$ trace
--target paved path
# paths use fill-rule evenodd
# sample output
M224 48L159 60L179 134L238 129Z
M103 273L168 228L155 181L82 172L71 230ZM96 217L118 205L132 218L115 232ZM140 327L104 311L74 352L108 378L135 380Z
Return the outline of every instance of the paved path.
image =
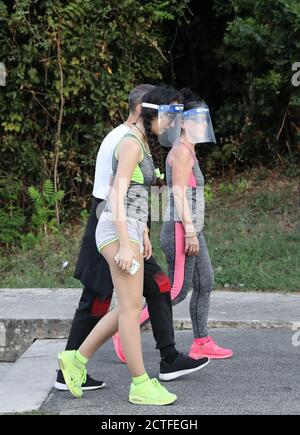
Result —
M127 400L129 384L129 376L127 367L119 363L114 353L111 343L107 343L95 356L89 364L89 372L97 378L105 380L107 388L96 392L84 393L84 397L80 400L73 398L70 393L53 391L41 410L45 412L65 414L118 415L156 414L160 415L245 414L300 414L300 347L292 347L292 331L272 330L226 330L214 330L213 336L221 343L235 349L235 356L232 360L214 361L201 371L172 382L167 383L167 387L178 395L179 399L175 405L167 407L143 407L130 404ZM157 376L158 370L159 354L154 349L152 334L148 332L143 335L144 356L148 372L152 376ZM187 351L191 340L191 331L176 332L177 349Z
M202 373L174 382L174 390L180 397L178 404L170 408L163 408L162 415L175 412L179 414L218 413L299 413L300 339L300 294L247 293L216 291L212 294L209 326L222 329L212 329L211 333L225 345L232 346L236 352L234 360L213 362L202 377ZM10 361L25 352L15 364L0 363L0 412L21 412L40 408L48 396L55 377L56 353L64 347L64 341L56 338L66 338L81 293L81 289L0 289L0 360ZM80 402L63 393L55 393L44 408L46 412L85 413L85 409L92 413L107 414L147 413L151 410L128 406L127 402L128 378L127 368L118 363L110 342L91 361L90 371L97 377L102 377L109 381L105 392L91 393ZM150 331L143 334L145 349L145 358L151 375L157 375L159 358ZM189 316L189 298L174 308L174 322L177 329L184 330L192 328ZM191 331L176 331L178 349L187 351L191 340ZM38 340L33 343L36 338L53 340Z
M12 364L0 364L0 414L7 413L22 412L34 410L38 410L48 396L52 388L57 366L57 361L56 356L58 351L64 347L65 340L38 340L28 349L16 363Z

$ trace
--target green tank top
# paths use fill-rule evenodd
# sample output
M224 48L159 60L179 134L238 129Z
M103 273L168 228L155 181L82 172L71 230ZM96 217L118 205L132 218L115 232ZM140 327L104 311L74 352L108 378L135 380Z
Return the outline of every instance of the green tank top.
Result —
M128 217L132 217L138 220L147 222L148 218L148 199L151 185L153 185L156 179L155 168L151 154L146 149L144 144L137 136L132 133L127 133L116 146L112 160L112 166L113 178L116 174L118 165L118 149L122 139L131 138L138 142L141 149L142 159L136 166L133 172L128 190L125 199L125 208ZM108 211L110 210L109 201L108 202Z

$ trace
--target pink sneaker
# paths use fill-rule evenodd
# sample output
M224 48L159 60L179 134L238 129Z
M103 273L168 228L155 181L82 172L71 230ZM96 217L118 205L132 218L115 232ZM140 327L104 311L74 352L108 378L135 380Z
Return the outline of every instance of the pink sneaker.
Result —
M118 357L122 363L126 364L126 359L124 354L123 353L120 337L120 335L118 332L111 338L113 338L113 342L115 350L116 353Z
M199 359L205 357L205 356L211 359L227 359L233 357L233 352L232 350L219 347L213 339L209 336L204 338L194 339L194 340L190 349L189 356L194 359Z

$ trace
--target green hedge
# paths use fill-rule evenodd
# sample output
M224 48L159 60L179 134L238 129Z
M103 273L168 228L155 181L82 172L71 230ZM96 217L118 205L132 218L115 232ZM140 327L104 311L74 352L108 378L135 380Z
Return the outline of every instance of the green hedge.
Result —
M68 216L68 209L75 205L79 208L85 207L85 198L91 191L96 153L103 138L107 132L127 117L127 100L129 92L135 85L146 82L155 83L162 81L161 67L168 61L163 52L165 37L162 31L162 23L182 19L186 3L174 0L141 2L134 0L71 0L67 2L58 0L21 0L12 2L0 1L0 61L5 63L8 75L6 87L0 87L0 145L1 157L0 178L3 185L11 185L12 180L19 186L15 194L13 207L17 204L30 214L31 210L26 188L33 185L42 190L46 179L52 179L56 190L62 189L65 193L64 200L64 213ZM12 216L12 209L8 202L12 203L11 192L1 191L2 221Z
M284 170L291 175L300 176L300 87L292 86L292 78L295 73L292 69L293 64L300 61L300 0L213 0L209 2L194 0L189 4L194 14L189 21L178 28L177 38L172 50L173 68L176 74L176 84L181 86L189 84L209 102L218 139L217 147L202 147L199 154L204 157L203 164L215 175L216 170L226 173L229 169L242 169L263 165L271 166L280 165L280 171Z
M46 180L53 180L55 193L61 189L64 193L62 205L55 204L56 218L69 218L75 209L85 209L92 186L96 153L105 134L127 116L127 96L134 85L146 82L156 83L171 82L176 87L190 85L208 100L212 110L213 120L218 139L217 147L202 148L206 164L203 168L212 173L258 165L273 165L279 162L291 176L300 176L300 87L292 87L292 64L300 61L300 0L214 0L210 2L165 0L68 0L22 0L6 2L0 0L0 62L5 62L8 74L6 87L0 87L0 147L1 155L0 178L0 242L7 244L20 238L19 229L25 233L32 228L33 207L28 194L28 187L35 186L43 195Z

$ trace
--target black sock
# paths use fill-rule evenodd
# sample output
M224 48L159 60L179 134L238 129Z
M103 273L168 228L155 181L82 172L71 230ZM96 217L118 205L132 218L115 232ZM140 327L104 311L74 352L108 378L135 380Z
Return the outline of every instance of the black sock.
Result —
M160 349L161 357L163 359L169 364L172 364L175 360L178 354L178 352L175 347L175 345L168 345L168 346L162 349Z

